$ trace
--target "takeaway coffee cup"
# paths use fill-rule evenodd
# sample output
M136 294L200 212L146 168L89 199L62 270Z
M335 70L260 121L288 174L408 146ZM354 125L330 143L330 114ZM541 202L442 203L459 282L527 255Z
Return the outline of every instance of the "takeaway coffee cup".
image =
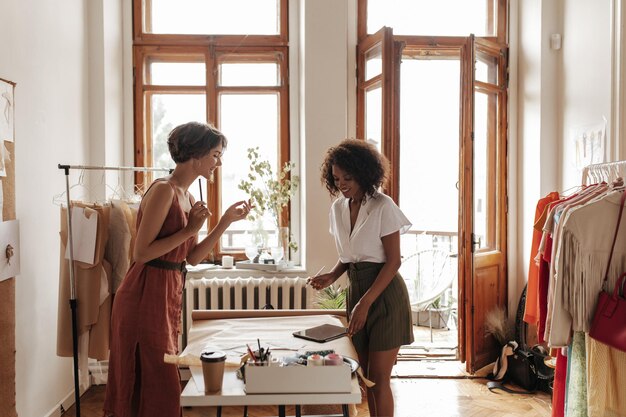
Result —
M214 393L221 390L222 386L226 356L224 352L220 351L212 351L208 352L203 352L200 357L202 365L205 389L205 393Z

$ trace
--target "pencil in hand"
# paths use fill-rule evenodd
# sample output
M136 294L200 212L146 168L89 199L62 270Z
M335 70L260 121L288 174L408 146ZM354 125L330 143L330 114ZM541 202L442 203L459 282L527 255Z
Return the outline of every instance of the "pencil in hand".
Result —
M321 267L313 276L308 279L307 280L306 284L308 285L312 285L311 282L311 280L320 275L325 268L325 265Z

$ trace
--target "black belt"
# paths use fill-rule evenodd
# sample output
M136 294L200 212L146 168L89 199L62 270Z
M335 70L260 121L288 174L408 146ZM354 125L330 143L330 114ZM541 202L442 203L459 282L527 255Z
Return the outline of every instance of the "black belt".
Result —
M186 261L179 262L173 262L160 259L157 258L149 261L144 264L146 265L160 269L179 271L183 273L183 274L187 272L186 267Z
M382 267L385 263L380 263L365 261L361 261L363 262L349 263L347 264L348 270L353 271L355 271L378 267L378 268Z

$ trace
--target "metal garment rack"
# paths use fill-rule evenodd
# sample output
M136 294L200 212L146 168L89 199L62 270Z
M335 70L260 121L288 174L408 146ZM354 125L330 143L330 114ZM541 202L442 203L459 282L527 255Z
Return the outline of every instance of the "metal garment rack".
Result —
M604 181L608 183L617 179L618 178L626 178L626 159L621 161L618 161L588 165L583 169L582 176L582 184L587 185L589 179L592 183L596 183Z
M58 164L58 169L64 170L66 183L66 196L67 208L66 213L69 236L68 234L69 256L70 288L70 298L69 302L71 311L72 329L73 365L74 375L74 382L76 417L80 417L80 390L78 374L78 346L77 323L77 308L75 284L74 265L72 224L71 219L71 204L69 178L70 170L92 170L115 171L157 172L167 172L171 173L173 169L165 168L141 167L122 167L100 166L76 165L68 165Z

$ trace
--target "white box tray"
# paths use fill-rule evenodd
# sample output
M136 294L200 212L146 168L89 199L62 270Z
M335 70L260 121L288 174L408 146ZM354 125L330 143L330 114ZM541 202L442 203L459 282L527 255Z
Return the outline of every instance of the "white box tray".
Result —
M351 370L348 364L337 366L314 366L310 367L304 366L246 366L245 374L246 378L245 388L246 394L291 393L350 393L352 388L351 379Z
M254 263L248 260L249 261L237 261L234 266L238 269L250 269L268 271L273 272L277 272L283 270L284 264L282 263L274 264Z

